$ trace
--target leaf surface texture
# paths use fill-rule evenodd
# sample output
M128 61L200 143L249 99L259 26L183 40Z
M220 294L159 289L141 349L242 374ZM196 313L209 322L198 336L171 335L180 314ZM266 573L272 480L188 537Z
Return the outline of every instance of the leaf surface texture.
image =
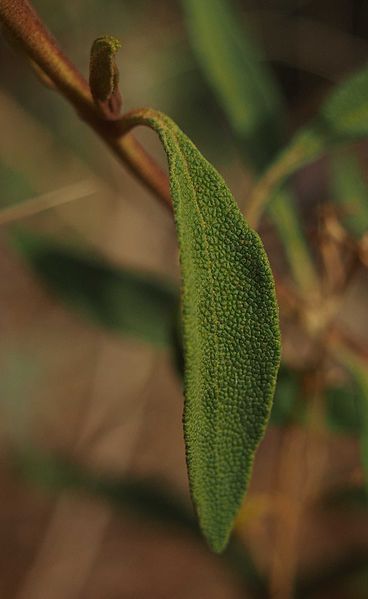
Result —
M278 317L273 280L268 261L259 236L247 225L223 179L204 158L193 144L167 116L148 109L130 113L130 125L147 125L158 133L168 158L171 191L178 236L182 274L184 347L185 353L185 393L184 426L190 486L202 529L214 551L221 551L226 544L236 515L247 487L255 451L262 437L270 412L279 360L279 338Z

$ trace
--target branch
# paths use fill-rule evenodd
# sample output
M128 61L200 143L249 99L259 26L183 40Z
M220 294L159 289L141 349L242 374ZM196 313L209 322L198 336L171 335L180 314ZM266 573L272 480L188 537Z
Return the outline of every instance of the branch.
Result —
M123 135L118 121L110 121L103 117L96 107L92 97L88 83L75 67L63 53L50 33L45 27L28 0L0 0L0 20L9 34L51 82L54 86L74 107L82 119L89 124L110 148L120 161L124 163L135 176L164 203L171 210L171 201L167 177L156 163L145 151L132 135Z

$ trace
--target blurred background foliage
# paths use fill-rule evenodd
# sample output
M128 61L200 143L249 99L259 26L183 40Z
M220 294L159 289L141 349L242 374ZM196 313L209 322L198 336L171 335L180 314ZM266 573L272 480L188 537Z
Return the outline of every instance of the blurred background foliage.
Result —
M25 60L1 38L0 169L2 188L0 203L0 267L2 272L0 323L1 497L0 596L25 598L188 597L366 597L368 567L368 373L368 279L368 232L367 142L360 140L333 149L296 173L271 201L258 227L275 273L282 325L283 359L270 425L257 456L251 488L238 519L233 540L223 557L212 556L199 536L188 494L181 426L182 386L178 257L173 222L159 204L120 167L61 97L41 85ZM109 0L77 0L67 3L33 2L63 48L84 74L88 73L89 49L94 38L107 33L118 37L124 45L117 58L125 109L150 105L169 114L223 174L245 215L252 188L295 132L313 118L336 85L368 62L368 6L362 0L174 0ZM162 165L165 159L152 133L138 130L137 135ZM367 111L368 89L361 112Z

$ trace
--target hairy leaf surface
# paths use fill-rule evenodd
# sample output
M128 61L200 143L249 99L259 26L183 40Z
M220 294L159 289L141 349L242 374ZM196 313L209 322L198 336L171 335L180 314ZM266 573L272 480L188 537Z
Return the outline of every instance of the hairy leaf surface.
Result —
M247 226L221 176L203 157L192 143L168 117L148 109L135 112L128 116L131 125L147 125L158 133L168 157L170 182L179 242L183 287L183 318L185 361L185 395L184 424L188 466L192 495L197 509L202 530L215 551L221 551L227 542L233 523L247 486L255 451L263 434L269 416L279 360L279 340L278 317L272 276L266 255L258 235Z

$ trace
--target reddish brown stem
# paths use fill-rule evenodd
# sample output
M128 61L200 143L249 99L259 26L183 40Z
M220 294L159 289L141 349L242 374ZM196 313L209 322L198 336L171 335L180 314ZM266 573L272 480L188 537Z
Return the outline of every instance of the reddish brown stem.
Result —
M118 122L110 122L102 118L96 108L91 95L88 83L75 67L63 53L50 33L45 27L30 3L26 0L0 0L0 19L13 38L15 38L27 55L45 74L59 91L75 108L79 114L98 134L114 153L146 187L154 193L167 207L171 208L171 201L167 177L153 159L148 155L140 144L130 135L122 135L123 131Z

